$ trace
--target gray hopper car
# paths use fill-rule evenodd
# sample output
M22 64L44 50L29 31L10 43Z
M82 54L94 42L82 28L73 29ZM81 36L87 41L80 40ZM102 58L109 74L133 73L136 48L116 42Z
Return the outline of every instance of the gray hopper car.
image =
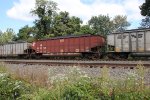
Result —
M150 57L150 29L133 29L135 30L130 30L120 33L113 33L107 36L107 42L108 48L111 47L114 49L109 49L109 52L114 52L114 54L121 54L127 57L130 53L132 55L130 56L137 57L135 56L140 57ZM111 50L113 51L110 51Z
M24 55L28 52L25 51L29 49L27 48L29 48L31 44L26 42L10 42L12 43L0 44L0 57L12 57Z

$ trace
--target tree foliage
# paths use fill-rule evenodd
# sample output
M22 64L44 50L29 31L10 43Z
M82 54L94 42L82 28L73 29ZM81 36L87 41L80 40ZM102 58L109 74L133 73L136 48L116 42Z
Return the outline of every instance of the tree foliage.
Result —
M145 3L142 4L140 8L141 12L141 15L146 16L150 16L150 0L145 0Z
M65 11L66 12L61 12L57 13L57 5L54 1L50 0L36 0L35 8L31 11L32 14L37 16L39 18L34 21L35 27L37 30L36 37L37 39L53 37L60 36L68 35L85 34L99 34L105 36L113 31L120 31L124 30L130 25L127 21L127 18L128 17L119 15L115 16L115 18L111 20L111 19L108 15L104 15L94 16L89 20L87 25L81 25L82 21L81 19L75 16L69 16L69 13Z
M130 27L130 24L127 20L127 16L124 16L118 15L114 17L113 20L113 29L114 27L113 31L118 32L120 32L126 30L129 25Z
M102 15L98 15L100 16L94 16L89 20L89 24L95 34L100 34L104 36L105 36L110 33L113 32L119 32L124 30L127 29L128 26L130 26L130 24L127 20L127 18L128 17L119 15L115 16L111 21L111 18L107 15L108 16Z
M148 16L146 16L143 20L142 18L142 22L139 24L142 25L138 28L150 28L150 17Z
M69 35L77 33L80 31L80 23L82 23L82 20L81 22L80 18L74 16L70 17L68 12L60 12L56 17L55 15L54 23L53 27L52 32L54 35L54 36L58 36Z
M53 24L53 20L56 13L56 11L58 8L57 9L57 4L54 2L50 0L51 1L47 0L36 0L35 8L31 11L32 14L38 16L38 20L37 18L34 23L35 23L35 26L38 30L37 36L35 37L40 38L41 38L45 35L47 35L51 33L50 30L53 25L51 24Z
M3 33L0 29L0 44L3 43Z
M82 25L80 29L80 34L94 34L94 32L90 26L88 25Z
M27 25L23 27L24 28L19 29L19 33L17 35L16 40L21 40L31 42L34 40L35 35L36 31L34 27L30 27Z
M95 34L99 34L104 35L104 36L110 32L111 32L113 25L112 21L111 21L109 16L107 15L108 16L102 15L98 15L100 16L94 16L90 19L88 23L89 23L90 26L93 30Z
M0 43L5 43L13 41L15 34L14 30L11 28L6 28L8 29L4 32L0 31Z

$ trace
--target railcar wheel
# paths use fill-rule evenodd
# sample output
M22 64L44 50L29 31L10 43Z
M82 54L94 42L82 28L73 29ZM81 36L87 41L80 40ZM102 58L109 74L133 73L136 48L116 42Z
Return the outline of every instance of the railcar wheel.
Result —
M101 54L100 59L102 59L106 60L110 59L108 55L106 54L102 55Z
M90 57L90 59L95 60L96 60L100 57L98 55L94 54L93 53Z
M42 54L36 54L34 55L35 57L33 58L38 59L42 58Z
M120 54L120 58L123 59L127 59L128 57L128 55L126 54Z
M80 60L80 58L76 56L75 57L74 55L73 60Z
M18 55L18 58L21 59L28 59L29 57L29 55L27 54L22 54Z

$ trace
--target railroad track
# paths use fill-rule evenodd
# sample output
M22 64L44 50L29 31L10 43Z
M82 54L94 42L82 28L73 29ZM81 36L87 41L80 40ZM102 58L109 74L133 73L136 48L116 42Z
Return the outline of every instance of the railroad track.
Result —
M73 66L78 65L76 66L91 67L103 67L105 66L114 68L119 67L129 68L132 69L138 65L142 65L146 67L150 68L150 62L148 61L85 61L69 60L0 60L0 62L3 62L11 64L23 64L34 65L38 64L36 65L55 65L60 66L58 65L63 66L61 65L69 66Z

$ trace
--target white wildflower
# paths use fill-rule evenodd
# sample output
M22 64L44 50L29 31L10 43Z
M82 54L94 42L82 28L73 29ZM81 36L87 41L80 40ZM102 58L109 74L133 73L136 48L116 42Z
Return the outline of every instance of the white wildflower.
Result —
M0 73L0 78L7 77L8 74L6 73Z
M52 84L56 82L56 83L59 82L63 81L68 80L68 77L64 74L57 74L57 75L50 77L49 78L50 83Z

